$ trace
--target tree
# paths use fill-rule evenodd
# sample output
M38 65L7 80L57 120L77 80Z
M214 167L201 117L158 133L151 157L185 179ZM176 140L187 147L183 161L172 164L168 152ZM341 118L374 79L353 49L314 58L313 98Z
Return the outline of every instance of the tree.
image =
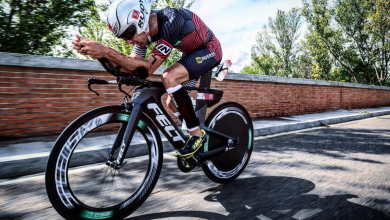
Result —
M299 36L298 32L301 25L301 18L299 9L294 8L287 13L279 9L275 19L269 18L268 26L264 25L262 30L258 32L256 39L257 43L252 46L252 69L259 69L259 74L281 76L291 76L298 75L292 70L296 69L291 65L296 64L297 48L296 44Z
M193 4L196 1L194 0L158 0L154 3L153 8L163 8L168 6L179 7L183 8L190 9Z
M296 59L293 60L292 71L293 72L295 77L300 78L313 79L317 79L317 78L314 71L314 65L315 67L314 61L312 57L308 51L301 47L300 51L297 56Z
M320 39L321 44L325 46L329 53L340 67L336 68L344 68L350 75L356 83L374 84L373 77L376 77L379 84L383 86L389 76L389 37L390 27L389 23L390 15L390 5L388 0L336 0L334 6L329 6L327 0L304 0L303 14L310 25L309 28L311 33Z
M316 32L312 32L305 35L305 39L301 43L302 46L301 51L306 58L306 60L310 60L310 64L306 63L310 66L311 71L308 78L319 80L333 80L331 71L333 67L333 63L331 58L329 52L324 44L318 36Z
M363 2L363 9L369 11L367 24L364 27L364 32L369 36L366 50L365 54L368 61L372 66L375 70L376 75L379 82L383 87L390 76L390 0L377 0L375 1L369 1Z
M309 28L310 32L315 36L318 37L325 46L329 52L336 60L340 64L352 75L356 83L358 81L353 66L349 57L354 50L351 45L351 40L343 35L341 30L333 26L332 25L334 14L334 10L328 5L328 0L310 0L311 2L306 1L308 0L303 0L304 6L303 10L303 14L310 25Z
M301 26L301 20L300 9L294 8L287 13L283 11L279 10L277 12L276 19L269 18L269 22L268 25L275 37L280 49L278 53L275 53L279 59L283 61L283 68L286 76L287 75L291 74L291 62L295 59L296 51L294 47L294 43L298 40L299 35L298 31Z
M31 54L51 55L54 47L66 36L66 29L72 26L76 26L85 25L87 20L96 13L94 0L5 0L1 0L0 17L0 52L7 52Z
M259 75L260 70L257 68L255 63L250 64L252 65L246 66L240 71L241 73L250 74Z

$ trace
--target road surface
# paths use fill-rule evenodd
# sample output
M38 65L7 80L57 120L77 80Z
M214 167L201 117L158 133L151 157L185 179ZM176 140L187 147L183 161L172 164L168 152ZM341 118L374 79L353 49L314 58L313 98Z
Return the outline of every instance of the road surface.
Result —
M176 167L175 159L170 152L164 155L164 166L158 182L152 194L142 206L127 219L131 220L146 219L300 219L390 219L390 116L383 116L353 122L314 129L267 137L256 138L251 159L244 173L234 182L223 185L211 182L199 168L189 174L181 173ZM46 195L43 173L36 175L0 182L0 219L52 219L62 219L52 207Z

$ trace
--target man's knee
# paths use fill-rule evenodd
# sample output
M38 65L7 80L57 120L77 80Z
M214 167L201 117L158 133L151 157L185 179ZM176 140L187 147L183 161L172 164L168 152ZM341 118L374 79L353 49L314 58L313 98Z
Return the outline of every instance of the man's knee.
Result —
M177 86L189 80L189 76L185 68L179 64L175 64L170 67L166 69L161 78L166 88L169 88Z
M164 72L162 76L162 80L165 86L169 88L170 87L174 87L181 83L179 83L175 82L177 81L175 77L173 76L175 75L171 73L173 72Z

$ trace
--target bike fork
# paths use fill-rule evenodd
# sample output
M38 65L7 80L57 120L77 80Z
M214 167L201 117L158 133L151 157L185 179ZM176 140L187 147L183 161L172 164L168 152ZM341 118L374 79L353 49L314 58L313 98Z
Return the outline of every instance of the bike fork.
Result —
M106 164L115 169L119 169L124 165L123 162L124 160L134 134L138 122L143 111L143 108L141 104L133 104L132 110L130 116L127 126L122 125L120 128L116 139L110 153L110 157L107 161ZM118 147L120 147L118 155L116 159L112 157L115 151Z

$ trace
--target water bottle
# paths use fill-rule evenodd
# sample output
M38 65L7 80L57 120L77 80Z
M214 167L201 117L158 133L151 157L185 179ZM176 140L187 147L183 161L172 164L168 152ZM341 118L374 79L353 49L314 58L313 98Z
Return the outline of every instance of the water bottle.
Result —
M226 60L218 67L217 71L216 80L220 81L224 81L223 80L227 74L228 73L228 69L232 64L230 60Z

